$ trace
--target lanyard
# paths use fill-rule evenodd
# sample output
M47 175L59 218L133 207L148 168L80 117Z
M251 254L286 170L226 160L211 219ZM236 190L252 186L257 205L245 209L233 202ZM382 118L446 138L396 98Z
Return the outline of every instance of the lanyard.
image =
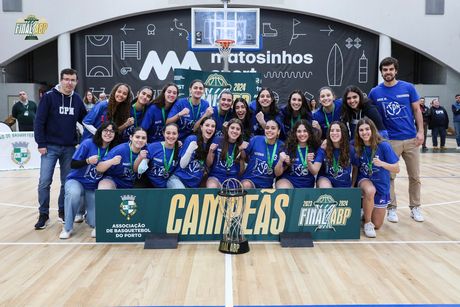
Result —
M132 142L129 146L130 154L130 161L131 171L134 172L133 167L133 150L132 152L131 146Z
M269 149L269 145L267 141L267 139L265 139L266 144L267 158L267 163L270 169L272 168L275 156L277 150L277 146L278 144L276 140L274 146L271 156L270 155Z
M165 107L162 107L161 109L162 113L163 122L164 126L166 122L166 118Z
M169 173L169 170L172 164L174 156L175 150L173 147L172 153L168 162L167 163L166 149L164 145L164 143L162 143L163 150L164 156L164 161L163 159L164 166L166 173Z
M330 126L330 124L326 113L323 107L322 109L325 119L327 128L331 127ZM333 105L332 116L331 121L335 120L334 119L335 105Z
M201 99L200 102L198 106L198 110L196 116L194 110L194 106L191 101L191 99L188 100L188 101L190 105L192 113L192 117L193 121L196 121L198 118L200 114L201 104Z
M229 112L228 110L225 114L222 124L226 122L226 120L227 116ZM223 117L219 114L217 115L219 116L217 117L221 118ZM221 111L219 107L218 113L220 113L220 112Z
M369 176L372 176L373 170L372 171L373 165L373 159L375 155L375 151L373 150L371 151L371 155L369 156L367 151L365 146L363 149L364 156L365 156L367 161L368 171Z
M297 145L297 149L299 154L299 158L305 170L307 167L307 162L308 164L307 158L309 150L308 146L307 144L306 149L305 156L303 156L301 149L299 145Z
M301 119L300 114L296 117L296 118L295 122L291 116L291 126L290 128L292 129L294 127L295 123Z
M137 112L135 106L135 104L132 105L133 111L133 113L135 121L135 127L139 126L138 125L137 116ZM144 106L142 109L142 115L144 111Z
M229 168L233 165L234 159L234 157L236 145L235 143L232 151L232 153L229 157L228 151L226 154L226 165L227 169L231 169Z
M334 171L333 176L336 177L337 177L338 173L339 165L338 161L340 158L340 153L339 151L339 156L336 160L334 153L333 153L332 157L333 161L332 160L333 164L332 167L333 169L333 173Z
M98 160L102 160L100 159L106 156L108 152L108 147L107 147L103 156L101 157L100 153L100 149L98 146Z

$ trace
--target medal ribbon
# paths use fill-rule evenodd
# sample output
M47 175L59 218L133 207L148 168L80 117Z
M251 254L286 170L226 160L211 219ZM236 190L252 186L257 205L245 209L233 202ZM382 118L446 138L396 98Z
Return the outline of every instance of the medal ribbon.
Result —
M325 119L327 128L331 127L330 126L329 120L328 119L327 114L324 110L324 107L323 110L322 108ZM333 105L333 107L331 121L335 120L334 119L335 105Z
M102 160L100 159L106 156L108 152L108 147L107 147L103 156L101 157L100 153L100 149L98 146L98 160Z
M269 145L266 138L265 140L266 144L267 156L267 163L270 169L271 168L272 168L276 151L277 151L277 147L278 143L276 142L275 142L273 150L271 157L270 158Z
M303 156L301 149L299 145L297 145L297 149L299 154L299 158L302 164L305 169L309 166L307 166L308 163L307 158L309 150L308 146L307 144L306 149L305 156Z
M371 174L372 174L373 160L373 159L375 155L375 151L373 150L371 151L371 155L369 156L367 151L365 146L363 149L363 151L367 161L368 169L370 173Z
M198 106L198 110L196 116L194 110L194 106L191 101L191 99L188 100L188 101L190 105L192 113L192 117L193 121L196 121L198 118L200 113L201 105L201 99L200 102Z
M164 145L164 143L162 143L163 150L164 156L164 161L163 159L164 166L166 173L169 173L169 170L172 164L174 156L175 151L174 147L172 153L168 162L167 163L166 149Z
M236 145L235 143L234 145L231 156L230 157L227 151L226 158L226 167L229 168L232 166L234 159L234 157Z
M290 128L292 129L294 127L295 123L301 119L300 114L296 117L295 122L292 117L291 119L291 126Z

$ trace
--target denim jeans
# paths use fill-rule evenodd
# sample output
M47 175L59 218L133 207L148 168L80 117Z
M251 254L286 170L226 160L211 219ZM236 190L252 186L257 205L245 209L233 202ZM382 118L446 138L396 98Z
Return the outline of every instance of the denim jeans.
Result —
M65 230L68 231L72 230L75 216L77 214L81 204L82 197L83 197L87 212L87 222L91 227L95 228L95 190L88 190L84 188L82 184L78 181L73 179L66 180L65 187Z
M440 143L441 147L444 147L446 142L446 134L447 136L446 128L442 127L432 127L432 142L434 147L438 146L438 141L437 139L439 134L441 142Z
M460 147L460 122L456 122L458 121L454 122L454 123L456 138L457 147Z
M52 183L55 168L57 161L59 161L60 167L60 177L61 183L60 192L58 200L58 204L59 212L64 212L64 184L67 176L70 171L71 160L75 150L74 146L47 145L47 153L41 156L40 175L38 189L39 213L42 214L49 214L50 192L50 187Z

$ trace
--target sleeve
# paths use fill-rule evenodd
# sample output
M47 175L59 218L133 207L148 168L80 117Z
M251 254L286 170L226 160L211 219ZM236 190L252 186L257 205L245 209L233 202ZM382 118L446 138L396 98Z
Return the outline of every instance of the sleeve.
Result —
M314 160L314 162L323 163L325 155L325 151L321 148L319 148L316 153Z
M38 148L45 148L47 145L46 135L45 132L48 115L49 109L49 104L50 94L45 94L42 99L38 107L38 108L34 123L34 138L38 145Z
M96 104L91 110L84 118L83 120L83 124L92 125L93 127L97 120L100 115L103 104L101 101L100 103Z
M141 126L144 130L148 131L152 125L154 114L154 106L152 106L148 108L146 113L142 121Z
M85 165L89 165L86 163L86 159L80 160L76 160L72 159L71 164L71 169L77 169L87 166Z
M371 104L368 107L367 113L366 116L374 122L377 128L377 130L386 130L386 128L384 124L383 123L382 118L379 112L375 106Z
M171 118L179 113L183 108L183 106L181 102L177 101L172 107L168 115L168 118Z
M258 138L256 137L252 137L246 149L245 148L245 152L246 156L249 156L252 151L253 151L255 140Z
M384 141L385 142L380 143L380 145L384 154L383 160L381 157L381 160L391 164L397 163L399 160L399 159L393 150L391 146L388 142Z
M455 117L455 115L460 115L460 107L458 108L457 109L456 104L453 104L452 107L452 111Z
M17 118L19 112L18 107L17 101L13 106L12 111L12 116L15 118Z
M409 91L411 103L418 103L418 102L420 99L420 97L417 92L415 88L412 84L409 84Z

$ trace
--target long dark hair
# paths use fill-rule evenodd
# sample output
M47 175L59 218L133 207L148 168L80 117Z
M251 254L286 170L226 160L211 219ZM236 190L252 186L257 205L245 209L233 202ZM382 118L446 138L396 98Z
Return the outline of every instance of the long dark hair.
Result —
M179 152L179 140L177 139L174 146L174 155L173 160L177 161ZM167 127L172 126L176 127L178 134L179 137L179 126L175 123L168 123L170 124L166 124L163 129L163 135L165 132Z
M363 141L359 135L359 127L364 124L368 124L369 125L371 130L370 145L372 151L376 150L378 146L378 144L382 142L382 138L379 133L373 121L367 117L364 117L358 121L357 126L356 124L355 140L354 144L355 150L358 156L361 156L362 152L363 149L365 145Z
M107 117L109 121L115 122L118 126L122 126L130 116L130 112L131 102L133 100L131 88L128 84L124 83L117 83L113 88L111 92L108 100ZM120 86L124 86L128 88L128 93L127 97L124 102L117 103L115 96L116 92Z
M83 102L87 104L89 103L94 104L98 101L97 100L93 92L89 89L88 88L85 92L85 93L84 97ZM88 101L87 96L88 93L91 93L92 95L92 100L90 101Z
M302 91L298 90L294 90L289 96L287 103L286 110L286 115L284 119L284 123L289 126L290 126L291 122L290 124L291 119L293 119L293 115L294 111L290 103L293 95L296 94L300 95L302 103L299 111L301 119L305 119L311 121L312 116L311 115L311 110L306 98Z
M238 149L243 142L243 134L244 130L243 123L238 118L234 118L229 121L227 126L225 130L224 128L223 134L223 138L221 144L222 148L221 155L221 161L226 161L226 157L229 149L230 144L229 139L229 126L235 123L239 125L241 130L241 134L240 135L237 139L235 143L236 150L239 150Z
M333 152L335 148L332 141L330 136L331 128L334 124L338 125L341 130L341 139L339 144L340 152L339 161L339 165L344 168L350 166L350 152L349 135L348 130L344 123L337 121L333 121L328 128L326 138L327 142L326 149L326 157L330 164L332 164L333 158Z
M161 92L152 102L160 108L166 107L165 106L165 93L168 87L173 86L175 87L177 91L177 95L176 100L177 102L177 98L179 95L179 90L178 86L174 83L170 82L172 83L167 83L163 88Z
M262 92L264 91L268 91L272 101L269 107L269 114L273 116L276 116L278 113L279 112L277 107L275 97L273 92L270 88L266 87L263 87L258 93L256 99L256 113L259 113L257 112L262 111L262 107L259 102L259 98Z
M206 121L211 120L217 125L216 121L214 118L210 117L206 117L201 121L200 125L200 129L198 129L196 133L197 139L197 143L198 147L196 150L196 154L195 156L197 160L200 160L205 161L206 158L209 151L210 146L212 142L212 138L214 137L216 131L214 131L214 133L211 137L207 142L205 148L203 148L204 142L203 136L202 129L201 129Z
M291 158L291 159L295 159L297 156L297 149L298 141L296 133L297 129L302 125L307 129L308 135L307 144L308 148L314 152L320 147L321 141L318 135L315 131L311 124L305 119L300 119L302 120L297 121L291 130L289 134L285 144L286 152Z
M343 95L342 114L341 113L342 121L343 121L347 123L351 122L353 118L353 115L355 111L348 105L347 101L347 97L350 92L356 93L358 95L359 99L358 110L361 110L367 102L362 91L359 87L353 85L349 85L351 86L346 87L345 91Z
M102 132L108 127L111 126L114 131L114 136L113 140L109 143L108 148L109 150L116 145L116 141L118 136L118 131L117 127L115 123L111 121L106 121L108 122L103 122L99 128L97 130L92 139L96 146L101 147L103 146Z
M249 140L252 130L251 123L252 111L251 111L247 102L244 98L240 97L234 100L233 105L233 113L236 119L237 118L238 118L236 114L236 105L239 101L240 102L244 104L246 110L246 114L243 120L242 121L243 126L243 130L242 132L244 136L242 137L246 140Z

